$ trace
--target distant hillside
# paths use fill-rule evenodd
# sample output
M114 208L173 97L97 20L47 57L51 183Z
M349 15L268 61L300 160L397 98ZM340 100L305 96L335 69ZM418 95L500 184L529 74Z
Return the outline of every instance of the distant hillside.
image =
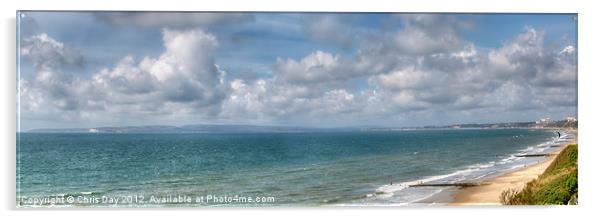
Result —
M478 124L460 124L445 126L441 126L438 128L577 128L578 124L577 120L568 120L564 120L550 121L545 123L529 122L516 122L500 123ZM430 126L427 128L437 128L437 126Z
M439 126L408 127L398 128L381 128L377 127L371 128L362 128L362 130L369 131L383 131L406 130L431 129L476 129L499 128L577 128L578 124L577 121L563 120L559 120L539 124L535 122L517 122L495 123L476 123L458 124Z
M197 125L173 126L136 126L114 127L99 127L91 128L69 129L35 129L28 131L35 133L251 133L274 132L300 132L318 130L311 128L292 127L282 126L267 126L245 125L224 125L202 124Z
M560 120L558 121L554 121L546 125L545 127L553 127L570 128L577 128L578 126L578 121Z
M441 126L407 127L382 127L366 126L350 127L328 128L317 128L289 126L273 126L251 125L230 125L208 124L201 124L178 126L164 126L160 125L152 126L134 126L112 127L79 128L73 129L33 129L27 132L40 133L256 133L279 132L297 132L320 131L393 131L406 130L429 129L475 128L568 128L577 128L577 121L559 120L561 121L553 121L543 124L538 124L535 122L518 122L502 123L474 124L460 124Z

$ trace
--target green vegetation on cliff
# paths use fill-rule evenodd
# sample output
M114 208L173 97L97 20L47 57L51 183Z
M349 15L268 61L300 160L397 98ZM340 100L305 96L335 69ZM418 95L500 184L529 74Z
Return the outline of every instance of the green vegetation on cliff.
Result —
M500 197L502 203L506 205L554 205L577 204L578 184L578 172L577 168L578 146L576 144L568 146L559 154L542 175L530 182L521 190L507 190L502 193Z

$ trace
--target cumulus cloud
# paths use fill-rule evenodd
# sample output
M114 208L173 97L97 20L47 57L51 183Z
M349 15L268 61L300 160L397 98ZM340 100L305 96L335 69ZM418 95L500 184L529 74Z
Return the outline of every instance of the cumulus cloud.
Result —
M278 74L284 81L295 83L316 83L335 80L343 76L344 72L338 71L341 66L340 59L338 56L319 50L310 54L298 61L290 59L283 59L279 58L276 63L275 67Z
M396 33L393 40L395 46L400 50L407 54L418 55L425 55L439 53L447 53L462 50L466 42L457 35L457 30L469 26L467 23L456 20L449 16L433 14L405 14L400 16L404 25L404 29Z
M574 57L561 55L558 51L546 47L543 41L544 33L527 27L525 31L499 48L486 52L477 52L472 45L464 46L464 51L458 51L441 54L433 54L420 57L410 66L384 74L375 76L374 81L379 87L392 92L411 93L416 102L428 103L429 108L443 107L451 109L455 108L465 110L487 107L512 109L552 107L558 106L555 101L559 99L569 100L574 106L576 99L571 89L566 89L561 96L553 97L549 95L553 90L549 87L574 87L576 83L576 74Z
M474 103L473 98L461 97L466 93L474 92L485 86L480 84L488 79L481 80L477 78L484 76L478 67L479 57L474 45L460 39L448 20L437 16L423 16L401 17L405 24L405 29L397 33L363 45L351 58L342 58L338 55L320 51L316 51L299 60L285 59L278 59L275 67L276 77L284 83L304 86L320 93L309 97L320 98L333 90L342 89L351 81L363 78L369 80L372 92L365 91L357 94L356 102L364 101L359 104L349 104L363 109L349 110L355 112L364 111L369 108L365 105L369 99L371 104L375 104L388 108L387 112L398 112L408 110L422 110L432 106L450 105L461 99L461 106L466 108L469 103ZM431 43L425 36L437 41L437 45L416 45L422 43ZM399 37L403 33L408 37ZM414 37L413 33L421 33ZM376 104L376 100L383 101Z
M105 91L116 92L116 95L128 95L133 94L144 95L139 98L147 98L169 102L184 103L190 104L195 107L204 107L218 105L226 97L227 89L223 82L225 74L215 63L213 55L218 44L216 38L212 35L199 30L178 31L163 29L163 38L165 50L158 58L146 57L136 64L131 56L125 57L114 69L104 69L92 77L91 84L100 92ZM106 95L114 95L110 93Z
M304 25L305 31L307 32L311 39L324 42L335 43L341 46L345 47L349 47L353 42L354 34L349 26L336 15L331 15L321 14L319 15L310 15L306 21Z
M217 25L221 25L234 23L249 22L254 20L253 16L250 13L204 12L187 13L183 12L108 12L96 15L101 19L116 25L147 27L170 28L188 28L209 27Z
M280 83L275 78L270 79L260 79L252 82L248 82L238 79L231 82L232 93L224 103L221 117L228 118L235 118L239 121L266 122L267 121L285 121L289 120L298 123L303 120L310 122L316 119L322 119L329 120L335 117L342 117L348 114L356 112L362 109L362 105L364 101L348 91L344 89L331 89L314 93L311 87L303 85L295 85Z
M444 68L456 66L462 68L476 53L474 45L461 39L458 35L456 29L468 26L462 22L439 15L421 14L419 15L403 15L399 16L405 25L403 30L398 31L394 34L375 39L365 43L351 58L343 59L338 55L318 50L298 60L279 58L276 63L275 68L276 72L280 78L293 83L320 83L336 81L346 81L358 77L382 74L398 70L405 67L414 65L418 62L424 62L423 66L430 65ZM329 22L315 22L320 24L325 23L334 23L334 20ZM331 31L340 29L334 27L329 27ZM326 17L321 19L330 20L335 18Z
M22 40L20 51L22 57L32 62L35 67L41 69L54 69L59 68L65 65L79 65L83 62L83 58L78 52L61 42L57 41L45 34L41 34L28 37Z
M385 123L450 120L474 116L487 121L496 120L495 114L505 119L524 112L558 112L576 105L576 52L573 44L554 49L545 43L545 31L526 27L523 32L505 42L498 48L484 49L462 38L459 31L470 28L470 24L449 17L436 15L404 15L400 17L403 29L363 42L354 54L344 55L321 50L316 50L298 59L283 57L276 59L273 68L273 75L250 79L239 78L224 79L226 74L214 60L219 43L215 36L202 30L162 29L164 51L156 57L146 57L137 61L131 56L125 56L112 67L106 67L87 77L63 73L61 67L81 63L82 58L68 46L43 34L24 39L21 55L32 62L36 68L36 76L19 82L22 105L29 116L38 112L47 119L52 112L62 119L78 117L82 119L103 118L118 114L138 121L149 118L159 123L164 120L188 123L221 121L232 123L280 123L333 125L381 121Z
M354 96L351 102L342 101L334 108L341 109L343 104L348 108L339 112L361 113L368 115L405 113L417 111L435 111L512 110L516 111L554 107L570 107L576 104L574 89L565 89L576 85L575 56L570 45L559 51L546 46L544 42L545 32L526 27L524 32L507 42L502 47L486 51L479 51L474 44L463 40L452 29L446 30L448 24L439 17L412 17L402 32L417 31L435 39L437 32L444 35L440 43L417 47L416 43L430 43L428 39L421 41L417 38L399 38L399 34L392 35L389 39L360 48L353 57L345 59L338 55L320 51L314 52L299 60L279 59L275 67L277 79L281 79L281 83L288 83L308 88L319 93L304 97L311 99L303 103L316 108L307 108L305 112L319 111L328 106L324 98L336 91L344 91ZM355 78L367 78L370 85L368 89L352 92L343 89ZM399 47L399 40L407 40L403 44L414 48Z
M23 79L21 85L24 86L33 86L37 90L25 89L22 92L25 101L23 105L26 109L32 107L43 109L44 105L49 105L56 108L69 111L75 110L80 106L76 96L71 91L73 86L77 85L78 81L60 71L61 67L76 65L81 65L83 58L76 50L62 43L57 41L45 34L41 34L24 38L21 43L20 54L26 60L32 63L37 72L34 78L27 80ZM47 102L47 104L36 103L38 102Z
M125 56L113 69L105 68L89 77L81 77L74 74L64 74L57 66L61 63L72 63L68 53L63 51L65 45L45 35L31 37L34 39L42 39L54 46L33 46L25 45L21 54L25 58L33 60L37 66L49 66L37 70L34 81L23 79L20 89L23 110L31 110L32 116L36 112L49 112L65 110L70 110L77 114L72 117L79 118L91 112L104 116L114 114L128 116L143 113L164 115L174 113L196 114L203 115L216 114L222 101L228 94L228 88L224 82L225 73L215 64L213 54L218 44L217 39L212 35L199 30L180 31L163 29L163 38L165 50L158 58L146 57L138 63L130 56ZM41 58L39 63L35 62L40 56L45 58L44 54L50 54L52 58L45 59Z
M488 54L491 66L495 70L501 75L509 79L527 80L531 84L544 87L565 86L571 86L575 84L575 54L570 51L573 46L569 45L560 51L551 50L546 48L544 44L545 31L538 31L532 28L526 28L525 32L520 34L500 48L493 50Z

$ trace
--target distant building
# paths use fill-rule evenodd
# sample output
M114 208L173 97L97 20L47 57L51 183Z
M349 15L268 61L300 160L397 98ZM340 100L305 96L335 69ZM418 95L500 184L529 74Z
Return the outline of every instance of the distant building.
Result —
M535 122L535 127L538 128L543 128L547 125L553 121L549 118L543 118L541 119L540 119L536 121Z
M577 120L577 118L573 117L569 117L571 116L565 118L565 120L569 122L576 122Z
M549 118L543 118L538 120L537 119L536 124L547 124L553 121Z
M459 125L453 125L452 128L457 129L461 128L461 126Z
M87 131L90 133L98 133L99 131L100 130L93 128L91 128Z

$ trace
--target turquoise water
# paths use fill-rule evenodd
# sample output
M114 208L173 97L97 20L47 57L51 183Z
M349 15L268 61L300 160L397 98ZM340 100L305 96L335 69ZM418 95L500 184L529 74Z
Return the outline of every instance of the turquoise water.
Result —
M200 205L271 206L360 205L379 205L400 204L416 202L440 191L440 188L407 189L408 183L419 181L465 181L476 180L503 170L536 161L537 158L519 158L512 155L553 149L553 144L558 144L556 133L542 130L510 129L492 129L488 130L432 130L385 132L250 133L246 134L66 134L20 133L17 144L17 201L26 206L32 206L23 198L82 196L96 198L102 203L67 203L63 205L102 206L112 204L107 202L113 197L133 197L134 201L122 202L119 206L196 206ZM258 203L238 202L227 198L219 202L204 202L194 203L177 201L166 203L149 202L149 197L170 197L177 197L239 197L266 198L267 202ZM136 197L144 200L136 202Z

